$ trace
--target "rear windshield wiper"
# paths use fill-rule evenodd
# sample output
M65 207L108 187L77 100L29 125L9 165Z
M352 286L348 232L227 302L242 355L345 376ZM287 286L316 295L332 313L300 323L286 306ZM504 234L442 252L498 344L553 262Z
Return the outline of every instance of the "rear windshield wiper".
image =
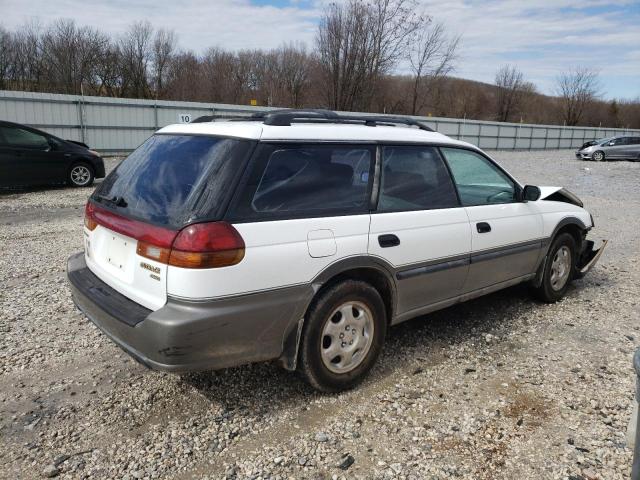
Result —
M124 198L125 197L120 196L106 197L108 196L97 195L97 198L106 203L112 204L113 205L117 207L121 207L124 208L128 205Z

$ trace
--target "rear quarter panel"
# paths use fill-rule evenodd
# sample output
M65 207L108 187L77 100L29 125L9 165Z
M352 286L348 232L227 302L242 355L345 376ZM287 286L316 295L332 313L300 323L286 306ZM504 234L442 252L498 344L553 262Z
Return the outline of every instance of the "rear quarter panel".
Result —
M167 293L175 297L194 299L206 299L258 292L308 283L332 263L356 255L366 255L370 217L366 214L352 216L313 218L233 224L244 240L246 248L244 258L238 265L209 269L186 269L169 265ZM317 233L329 243L331 248L324 248L324 243L316 244ZM334 239L327 239L327 230Z

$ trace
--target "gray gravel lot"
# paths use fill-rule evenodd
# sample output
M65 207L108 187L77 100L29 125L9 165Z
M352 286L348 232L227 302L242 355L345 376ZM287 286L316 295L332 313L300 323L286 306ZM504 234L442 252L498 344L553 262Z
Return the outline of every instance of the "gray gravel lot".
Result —
M612 239L599 265L583 280L575 282L566 299L552 306L534 302L523 285L405 323L391 331L383 354L371 376L358 389L339 395L321 395L311 390L298 377L267 363L202 374L179 376L151 372L138 365L99 332L73 307L64 272L67 257L82 248L82 211L91 189L55 189L0 194L0 477L5 478L200 478L260 478L539 479L604 480L628 478L632 454L624 440L633 400L634 378L631 356L640 342L639 273L640 163L585 163L575 160L571 151L493 153L521 181L541 185L562 185L579 194L597 221L592 237Z

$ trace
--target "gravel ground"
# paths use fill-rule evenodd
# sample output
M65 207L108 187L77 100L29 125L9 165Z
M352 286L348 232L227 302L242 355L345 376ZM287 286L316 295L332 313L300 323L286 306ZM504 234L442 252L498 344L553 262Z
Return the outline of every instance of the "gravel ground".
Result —
M0 478L193 478L424 479L560 479L583 480L628 478L632 454L624 441L635 390L631 356L640 342L638 297L640 248L637 236L640 213L640 163L581 163L568 151L548 152L494 152L494 156L524 182L541 185L563 185L580 195L597 220L593 236L612 239L609 248L596 268L584 280L576 281L564 300L552 306L534 302L522 285L414 320L391 330L384 352L370 377L358 389L338 395L316 394L296 376L267 363L203 374L179 376L151 372L136 364L87 321L73 306L64 273L66 257L82 248L82 208L91 189L58 189L0 194L0 416Z

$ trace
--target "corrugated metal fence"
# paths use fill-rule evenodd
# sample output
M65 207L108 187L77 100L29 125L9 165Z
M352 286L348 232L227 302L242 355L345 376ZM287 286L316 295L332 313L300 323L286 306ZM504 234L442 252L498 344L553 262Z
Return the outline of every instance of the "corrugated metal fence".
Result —
M236 116L246 116L256 112L268 110L268 108L236 105L128 99L5 91L0 91L0 119L26 124L44 130L62 138L82 141L105 154L125 153L134 149L159 128L174 123L179 123L185 114L193 119L203 115L212 115L221 117ZM555 149L574 148L589 140L639 131L603 128L521 124L429 117L413 117L423 121L436 130L448 136L475 144L484 149Z

